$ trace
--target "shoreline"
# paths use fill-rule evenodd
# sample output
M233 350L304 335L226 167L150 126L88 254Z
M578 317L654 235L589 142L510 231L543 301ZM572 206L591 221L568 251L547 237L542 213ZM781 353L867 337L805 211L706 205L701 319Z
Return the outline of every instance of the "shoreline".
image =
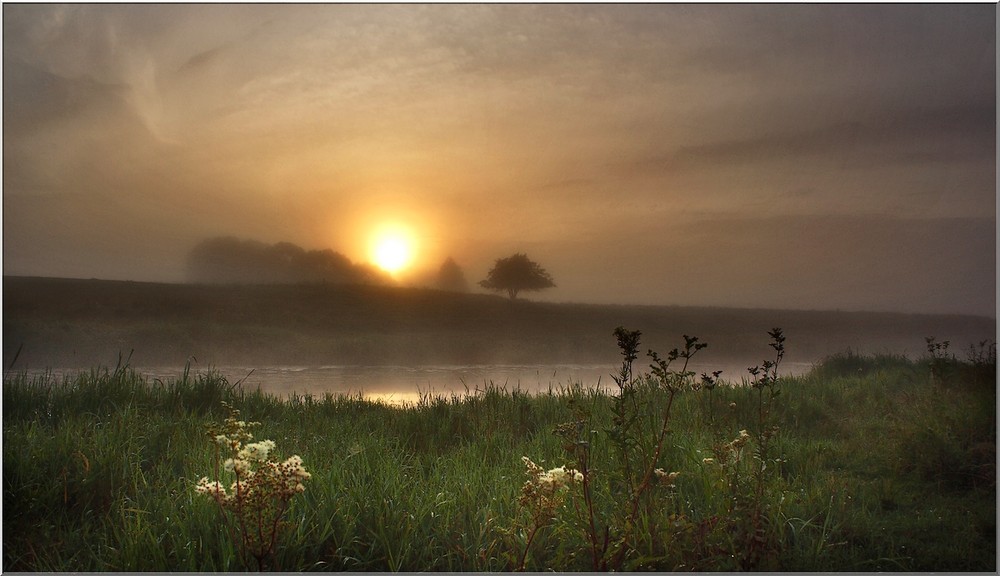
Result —
M423 289L336 285L217 286L4 277L3 368L87 368L97 365L114 365L130 356L133 366L183 366L192 358L201 366L361 365L376 366L456 365L617 364L619 357L612 333L617 325L642 332L641 353L650 348L664 354L683 343L682 334L694 335L710 346L699 355L700 362L752 366L768 356L767 331L780 326L788 337L787 362L815 363L830 355L844 352L906 355L914 358L926 353L926 336L949 342L957 356L984 339L996 339L996 319L971 316L884 313L562 304L527 301L510 302L501 297Z

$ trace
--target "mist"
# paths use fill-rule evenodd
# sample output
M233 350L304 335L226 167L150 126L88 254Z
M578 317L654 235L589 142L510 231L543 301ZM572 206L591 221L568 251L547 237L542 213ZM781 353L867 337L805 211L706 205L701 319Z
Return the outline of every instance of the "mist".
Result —
M339 253L354 266L371 266L370 231L388 221L414 230L414 261L393 279L401 285L420 284L451 257L475 287L496 259L522 251L550 271L558 286L532 296L543 301L975 314L996 317L995 14L990 5L604 5L4 5L3 269L7 275L187 282L190 251L209 238L230 237Z

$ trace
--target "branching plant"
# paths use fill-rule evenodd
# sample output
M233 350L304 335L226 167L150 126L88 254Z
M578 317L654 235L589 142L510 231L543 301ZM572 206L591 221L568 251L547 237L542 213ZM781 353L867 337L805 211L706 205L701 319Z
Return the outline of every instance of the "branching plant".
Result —
M780 392L778 370L784 355L784 335L779 328L769 332L775 357L748 369L753 379L746 386L757 394L757 420L753 435L743 428L733 440L718 442L713 448L714 458L705 458L701 465L721 480L728 504L723 517L713 515L694 523L685 514L670 513L666 504L674 491L654 492L656 488L673 487L681 473L664 464L665 449L671 428L672 412L678 393L686 390L712 393L722 372L703 373L699 381L689 368L692 357L707 346L696 337L684 335L684 347L672 349L664 358L651 349L647 354L651 358L650 373L636 377L632 367L638 356L641 332L617 328L614 333L622 356L621 368L613 378L618 390L611 403L611 426L605 430L614 457L614 470L595 470L592 463L591 413L576 404L573 421L556 426L555 433L564 439L564 448L574 459L581 478L582 505L577 505L577 527L583 531L594 570L620 570L665 561L656 554L680 557L670 547L693 546L693 557L683 559L687 566L703 566L699 554L716 555L719 548L710 541L726 540L730 555L741 569L757 569L764 554L773 547L768 540L766 486L781 459L772 457L772 444L778 428L771 424L772 406ZM611 515L602 517L595 502L595 480L605 476L613 504ZM640 542L648 540L646 532L657 534L659 551L651 558L639 552ZM707 418L699 422L716 423L710 405Z
M933 384L942 385L946 384L948 375L956 362L954 355L949 353L950 341L946 340L941 342L937 342L935 337L925 337L926 347L928 354L928 360L931 380Z
M241 420L239 411L224 402L229 414L221 427L209 426L209 435L216 447L214 481L204 476L197 482L196 491L214 499L219 507L231 538L239 549L242 562L247 569L263 570L270 567L268 562L273 559L280 535L286 524L283 519L293 497L305 490L303 482L312 476L302 465L302 459L296 455L278 463L270 457L276 443L269 440L249 442L253 437L249 429L260 424ZM220 481L220 463L222 451L229 456L221 464L221 468L235 479L228 489Z
M541 529L549 525L556 518L557 510L563 505L569 486L583 481L582 473L562 466L545 471L528 457L522 457L528 479L523 485L519 502L519 517L526 516L527 520L521 528L511 531L524 540L523 548L516 564L516 571L524 571L529 551L534 540Z
M784 355L785 336L780 328L775 328L768 333L772 340L769 346L775 350L774 360L765 360L762 365L747 368L752 377L751 386L758 391L758 417L755 446L753 447L752 486L750 502L748 503L749 525L742 548L741 568L747 570L757 569L762 556L772 543L768 540L765 523L765 488L769 464L781 465L780 458L772 458L772 441L778 433L779 428L771 423L771 411L776 397L780 394L778 370ZM732 442L745 442L748 436L745 431L741 431L738 439ZM731 446L738 459L740 452Z
M968 361L972 382L978 387L984 384L990 384L995 383L997 369L996 342L989 340L983 340L979 342L978 347L970 344L967 354Z
M996 355L997 351L996 342L989 340L983 340L979 342L978 346L970 344L967 354L968 361L974 368L991 368L995 370L997 357Z
M633 371L633 363L638 357L641 332L618 327L614 332L622 357L621 367L613 379L619 392L611 401L612 426L604 431L617 457L618 470L606 473L611 491L618 501L615 516L603 520L603 529L594 503L594 486L595 472L590 464L591 440L585 433L588 429L589 417L585 410L579 410L575 421L557 426L555 433L564 438L566 450L575 458L580 473L584 507L577 512L589 546L593 570L621 570L632 551L636 549L636 533L644 503L650 504L652 491L659 486L672 487L680 472L667 472L660 463L670 427L671 412L676 394L686 388L694 387L694 372L688 370L689 359L708 345L698 341L697 337L684 336L685 348L671 350L665 359L650 349L652 374L637 378ZM644 435L643 418L651 414L657 415L652 439ZM670 365L680 359L684 360L681 370L674 370ZM714 387L715 380L706 376L706 382Z

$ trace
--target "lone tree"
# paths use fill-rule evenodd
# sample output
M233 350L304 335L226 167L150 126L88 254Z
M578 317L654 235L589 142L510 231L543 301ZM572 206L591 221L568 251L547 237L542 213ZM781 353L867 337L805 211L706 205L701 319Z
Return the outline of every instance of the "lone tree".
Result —
M524 254L518 253L506 258L498 259L485 280L479 282L480 286L495 291L506 291L512 302L521 290L530 291L539 290L556 286L548 273L536 263L532 261Z

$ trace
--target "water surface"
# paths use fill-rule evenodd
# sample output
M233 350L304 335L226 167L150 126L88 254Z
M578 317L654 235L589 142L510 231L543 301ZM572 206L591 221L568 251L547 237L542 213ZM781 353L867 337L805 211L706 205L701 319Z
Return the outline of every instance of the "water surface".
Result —
M422 395L445 396L473 394L490 386L533 393L553 391L579 384L586 388L615 387L611 374L617 374L618 365L590 364L553 364L519 365L480 364L468 365L377 366L359 365L246 367L240 366L204 367L191 366L190 376L207 373L210 369L221 373L232 383L238 383L245 390L258 389L283 398L293 395L360 395L369 399L378 399L397 404L418 401ZM748 376L745 366L693 363L689 369L698 373L723 370L722 379L737 383ZM173 367L136 367L137 371L151 381L160 380L166 382L182 377L184 370ZM797 375L809 371L811 363L786 363L781 364L780 375ZM47 370L58 380L76 375L80 370L64 369ZM648 369L645 363L637 361L633 368L637 374ZM27 370L29 375L44 374L45 370Z

